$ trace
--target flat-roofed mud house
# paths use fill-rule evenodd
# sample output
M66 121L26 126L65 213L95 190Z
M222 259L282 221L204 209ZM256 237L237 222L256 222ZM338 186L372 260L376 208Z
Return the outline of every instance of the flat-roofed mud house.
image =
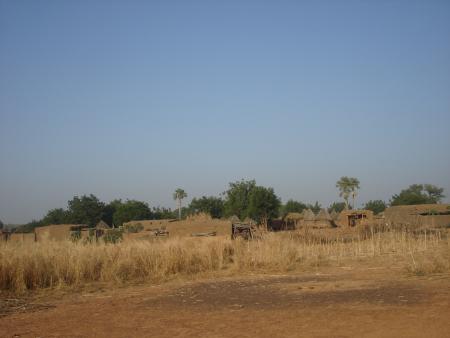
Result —
M342 227L352 227L360 225L365 225L370 224L374 222L374 216L372 211L368 210L343 210L339 215L339 216L335 222L336 225Z
M393 225L401 225L436 228L441 227L445 227L450 225L450 204L422 204L420 205L406 205L389 207L384 212L384 218L386 223Z
M88 227L84 225L74 224L59 224L55 225L51 225L40 227L34 228L36 241L55 240L57 241L62 240L70 240L73 229L78 227L82 228L83 227Z

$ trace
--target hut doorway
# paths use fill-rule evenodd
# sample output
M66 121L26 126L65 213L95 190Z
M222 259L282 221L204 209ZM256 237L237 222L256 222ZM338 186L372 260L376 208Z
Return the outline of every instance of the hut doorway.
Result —
M368 216L362 213L356 213L358 214L354 214L348 215L348 226L353 227L357 225L362 223L367 217Z

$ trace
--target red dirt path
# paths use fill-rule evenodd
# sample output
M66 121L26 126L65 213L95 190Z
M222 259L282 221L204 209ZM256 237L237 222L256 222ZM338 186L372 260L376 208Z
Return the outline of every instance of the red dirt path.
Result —
M323 268L321 272L283 275L261 275L190 282L176 282L155 286L133 286L109 291L101 290L90 293L70 294L59 297L39 298L8 311L4 301L3 315L0 319L0 337L272 337L450 337L450 275L437 275L425 277L408 276L402 271L380 267Z

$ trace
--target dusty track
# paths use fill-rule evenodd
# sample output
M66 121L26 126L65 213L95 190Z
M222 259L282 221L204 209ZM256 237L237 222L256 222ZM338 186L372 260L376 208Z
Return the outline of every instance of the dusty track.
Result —
M408 276L402 271L391 268L354 266L339 268L330 268L310 273L283 275L263 275L190 282L177 282L156 286L137 286L109 291L65 295L59 299L53 298L35 299L27 306L16 307L12 313L3 307L3 316L0 320L0 336L5 337L226 337L446 337L450 331L450 275L437 275L424 277Z

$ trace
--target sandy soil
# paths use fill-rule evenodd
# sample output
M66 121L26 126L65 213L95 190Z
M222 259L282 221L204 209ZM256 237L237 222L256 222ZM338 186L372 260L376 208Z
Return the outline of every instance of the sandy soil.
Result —
M323 268L311 272L282 275L257 275L229 278L220 278L186 282L176 281L161 285L145 286L130 286L113 290L102 289L97 287L90 292L85 291L78 293L41 295L19 300L3 298L0 303L0 337L272 337L448 337L450 333L450 275L442 274L422 277L408 275L401 268L359 264L337 268Z

